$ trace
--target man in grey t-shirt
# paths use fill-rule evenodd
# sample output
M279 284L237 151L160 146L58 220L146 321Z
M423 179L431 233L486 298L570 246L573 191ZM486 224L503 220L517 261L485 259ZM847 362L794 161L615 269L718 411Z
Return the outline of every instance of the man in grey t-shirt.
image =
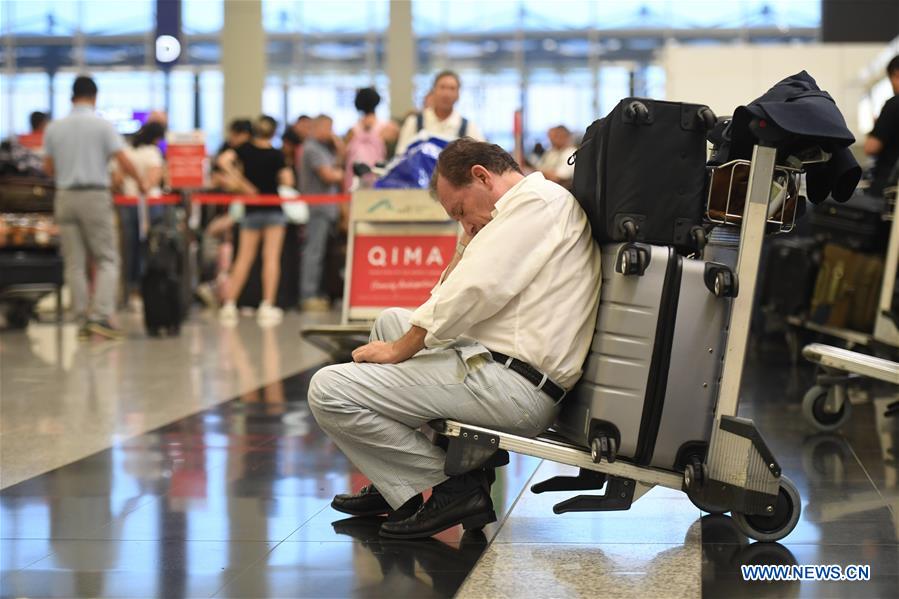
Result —
M322 286L322 276L327 244L328 235L338 219L340 212L337 204L311 204L309 208L310 214L306 229L306 238L303 246L300 287L301 297L301 306L304 311L326 311L330 309L330 302L325 296ZM334 144L339 148L340 142L333 134L331 117L320 115L314 119L310 137L304 142L300 167L300 193L309 195L330 194L339 193L344 171L338 166L336 156L328 144Z
M122 332L110 323L114 311L119 272L119 251L107 163L114 156L123 171L137 182L141 194L146 193L147 186L125 154L123 141L113 125L95 114L97 87L91 78L79 75L73 84L72 111L68 116L49 125L44 135L45 157L45 171L55 179L57 189L55 197L55 217L59 227L66 282L71 292L73 310L80 324L79 338L86 339L93 332L113 339L123 337ZM96 282L92 308L90 304L86 266L89 255L96 265Z

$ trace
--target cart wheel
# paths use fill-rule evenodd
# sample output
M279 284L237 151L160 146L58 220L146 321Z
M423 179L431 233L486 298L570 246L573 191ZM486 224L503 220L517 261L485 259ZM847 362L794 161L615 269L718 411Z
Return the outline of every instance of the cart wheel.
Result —
M798 522L801 511L801 501L797 488L787 477L781 476L778 496L772 508L772 512L767 515L748 515L733 511L732 516L740 530L753 539L767 542L780 540L787 536L795 527Z
M847 421L851 414L851 403L845 398L838 412L834 413L824 410L830 392L840 392L834 387L827 387L820 385L815 385L803 396L802 408L803 414L807 421L818 429L824 432L831 432L837 430Z

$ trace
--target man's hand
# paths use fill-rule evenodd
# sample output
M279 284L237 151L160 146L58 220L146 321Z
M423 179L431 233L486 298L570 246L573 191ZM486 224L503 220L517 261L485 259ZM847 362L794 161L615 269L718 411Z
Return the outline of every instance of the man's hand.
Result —
M393 364L402 362L410 358L425 347L424 340L427 333L425 329L413 325L405 335L394 342L374 341L360 347L353 351L352 356L355 363L366 363Z
M394 343L379 341L373 341L354 350L352 354L354 362L363 363L394 364L402 361L396 350Z

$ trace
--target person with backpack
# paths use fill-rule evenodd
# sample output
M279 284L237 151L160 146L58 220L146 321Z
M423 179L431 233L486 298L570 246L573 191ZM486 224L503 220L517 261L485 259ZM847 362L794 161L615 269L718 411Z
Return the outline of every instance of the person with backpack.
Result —
M427 135L441 137L451 140L467 136L479 141L485 141L478 126L462 116L454 107L459 98L461 83L459 76L452 70L443 70L435 76L430 93L430 105L425 107L423 111L408 116L404 122L399 135L396 151L397 155L401 154L425 131Z

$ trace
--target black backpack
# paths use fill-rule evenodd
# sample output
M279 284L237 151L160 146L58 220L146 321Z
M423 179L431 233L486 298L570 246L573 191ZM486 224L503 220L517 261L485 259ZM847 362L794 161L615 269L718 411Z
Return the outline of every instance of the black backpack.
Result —
M625 98L605 117L594 122L587 128L580 146L572 158L575 168L572 186L574 194L586 213L595 239L601 243L635 241L674 246L685 252L701 249L706 240L702 222L707 175L706 168L706 134L716 123L715 115L707 106L637 98Z

